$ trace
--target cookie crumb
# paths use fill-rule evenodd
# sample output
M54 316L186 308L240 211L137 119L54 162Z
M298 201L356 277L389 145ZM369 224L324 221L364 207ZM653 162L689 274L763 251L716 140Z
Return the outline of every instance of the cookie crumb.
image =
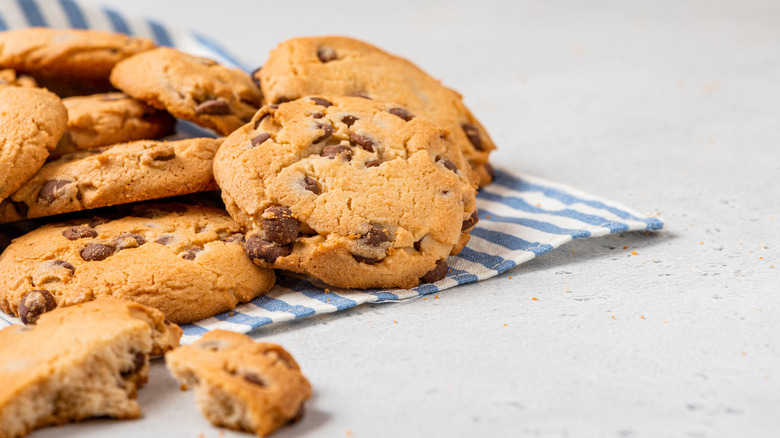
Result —
M397 324L399 322L397 320L393 320L393 323Z
M638 255L637 251L635 250L634 249L631 253L632 256L634 256Z
M611 317L613 320L617 320L616 319L614 315L611 315Z
M644 320L646 318L642 315L640 315L640 318Z
M628 248L628 246L624 246L623 249L623 250L627 250Z
M534 301L538 301L540 300L536 297L532 297L532 300Z

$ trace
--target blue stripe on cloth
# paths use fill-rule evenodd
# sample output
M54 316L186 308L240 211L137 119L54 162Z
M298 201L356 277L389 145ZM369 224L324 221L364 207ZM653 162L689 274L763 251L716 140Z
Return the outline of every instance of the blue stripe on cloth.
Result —
M71 27L76 28L83 29L87 29L88 27L86 20L79 6L72 0L59 0L62 7L66 14Z
M148 23L152 31L154 40L157 44L162 46L173 47L174 45L173 41L168 31L165 27L153 20L148 20Z
M116 32L120 32L125 34L132 35L132 33L127 23L123 17L118 13L114 10L109 8L104 8L103 10L106 15L109 19L113 28Z
M454 279L459 285L476 282L479 280L477 276L470 272L450 267L449 270L452 271L448 274L448 278Z
M8 30L8 26L3 18L2 13L0 13L0 31L3 31Z
M483 190L477 194L478 198L496 202L505 205L514 209L536 214L546 214L556 216L571 218L587 224L601 227L608 228L611 233L629 230L629 226L623 223L611 221L599 216L582 213L572 209L556 210L546 210L532 205L520 197L512 196L505 196Z
M591 236L591 232L586 230L562 228L551 223L532 219L500 215L485 209L479 209L479 217L480 221L487 221L501 223L509 223L523 226L541 231L549 234L564 235L568 234L575 238L583 238Z
M299 292L310 298L315 299L321 302L335 306L338 310L342 310L356 306L357 302L348 298L341 296L334 292L326 293L308 281L279 275L277 278L277 284L283 287L291 290L295 292Z
M553 249L552 245L546 244L542 244L538 242L531 242L515 236L501 232L489 230L477 227L471 231L471 234L503 247L514 251L519 250L523 250L532 252L537 256L545 253Z
M270 311L287 312L293 314L296 319L299 318L309 316L315 314L315 310L309 307L298 305L292 305L282 300L266 296L262 296L252 300L251 303L263 309Z
M183 331L185 335L189 336L198 335L202 335L206 333L210 330L195 324L189 323L178 324Z
M258 328L258 327L272 323L273 319L266 317L260 317L248 315L244 313L233 311L229 312L225 312L214 316L217 320L238 324L243 324L248 326L252 329Z
M502 272L508 268L517 265L514 261L506 259L500 256L486 253L474 250L466 246L457 256L472 263L480 264L489 269Z
M177 119L177 132L186 134L191 137L203 137L216 138L216 136L213 132L201 127L196 125L191 122L179 119Z
M365 289L361 290L354 290L360 292L367 295L372 295L376 296L378 300L383 301L395 301L399 300L398 295L383 289Z
M570 205L579 203L594 208L607 211L623 219L628 219L646 223L648 230L660 230L664 224L656 218L641 218L618 208L607 205L600 201L582 199L555 188L530 183L501 170L496 170L496 177L494 182L500 185L517 191L532 192L540 192L549 198L557 200L567 205Z
M36 2L32 0L17 0L18 4L22 10L29 25L30 26L48 26L48 24L43 17L40 11Z
M441 291L440 290L436 285L432 284L424 284L416 287L414 289L420 296L429 294L437 292Z
M199 34L195 32L192 32L193 37L199 42L218 55L233 64L237 67L246 72L249 73L253 70L241 62L218 44L214 41Z

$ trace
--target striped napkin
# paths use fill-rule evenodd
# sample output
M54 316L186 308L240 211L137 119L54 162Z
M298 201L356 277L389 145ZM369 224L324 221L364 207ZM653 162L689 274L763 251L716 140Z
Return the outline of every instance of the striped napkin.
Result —
M618 232L638 230L660 230L664 223L657 217L648 217L619 204L541 179L497 169L494 183L481 189L477 198L480 221L471 233L472 239L460 254L449 258L450 271L446 278L434 284L425 284L409 290L395 289L350 290L324 289L306 280L282 276L269 294L238 306L235 310L183 326L185 334L183 342L190 343L209 330L224 329L244 333L269 324L347 309L363 303L385 303L416 298L460 285L490 278L577 238L596 237ZM121 32L151 38L161 45L177 47L189 53L212 58L224 64L250 70L216 43L198 33L164 26L156 21L127 17L116 11L84 6L72 0L45 1L41 0L0 0L0 30L32 26L87 28ZM18 319L0 313L0 326L21 323ZM192 136L192 125L182 124L180 136Z

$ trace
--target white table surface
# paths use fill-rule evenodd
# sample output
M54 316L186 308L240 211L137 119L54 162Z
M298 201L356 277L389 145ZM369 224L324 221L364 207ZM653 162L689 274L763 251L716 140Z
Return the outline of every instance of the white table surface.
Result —
M352 310L261 329L253 337L281 344L292 352L315 387L304 421L275 433L274 437L767 437L780 435L780 52L780 1L625 1L380 1L95 1L129 13L150 16L168 24L194 28L215 38L252 65L262 65L271 47L288 38L301 35L344 34L364 39L408 58L459 91L499 145L493 163L574 186L648 212L660 211L666 222L665 231L652 235L626 234L574 242L488 281L444 291L436 298L389 305L365 305ZM242 437L247 435L214 428L195 410L192 393L182 393L158 360L139 398L145 417L134 421L97 420L35 432L35 437L148 436L185 437Z

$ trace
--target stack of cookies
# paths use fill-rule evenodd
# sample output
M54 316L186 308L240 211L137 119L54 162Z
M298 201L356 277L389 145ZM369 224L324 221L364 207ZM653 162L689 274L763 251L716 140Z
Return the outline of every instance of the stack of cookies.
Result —
M344 36L298 38L279 44L263 67L250 74L140 38L94 31L33 28L0 33L0 225L21 222L33 228L0 250L0 309L38 328L8 328L0 334L9 338L7 357L24 354L24 345L78 319L85 324L72 331L88 330L93 313L107 312L147 321L155 341L143 340L136 321L129 321L115 337L106 332L85 343L96 350L62 352L67 367L80 367L78 372L54 372L60 380L97 372L85 367L94 353L113 365L100 371L106 380L118 374L122 381L118 394L77 392L83 399L132 396L146 377L148 357L178 346L177 323L188 323L227 311L270 291L277 272L309 276L326 284L344 288L406 288L443 279L448 272L447 257L462 251L477 220L475 189L493 180L488 155L496 147L458 95L408 61ZM202 385L201 408L213 422L266 434L295 417L311 391L293 358L279 348L216 332L190 350L182 348L171 353L170 368L184 382ZM95 415L136 416L138 404L100 400L87 405L95 408L69 411L47 405L40 416L20 411L13 417L0 414L0 424L16 437L37 426ZM43 378L44 371L0 397L0 406L23 393L59 385ZM177 121L213 131L218 137L172 139ZM279 392L272 382L291 380L295 395ZM12 361L0 367L10 380L20 365ZM39 397L23 406L45 403ZM269 401L254 406L259 396Z

